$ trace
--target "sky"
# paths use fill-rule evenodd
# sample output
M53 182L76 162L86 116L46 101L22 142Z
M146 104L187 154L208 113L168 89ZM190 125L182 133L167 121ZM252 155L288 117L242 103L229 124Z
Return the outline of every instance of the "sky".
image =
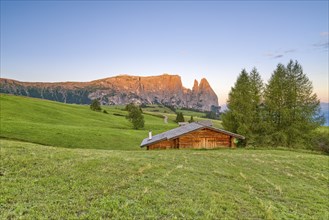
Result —
M180 75L184 86L192 89L194 79L206 78L218 96L220 104L225 104L230 91L243 67L249 72L255 66L266 83L279 63L287 64L290 59L298 61L309 78L313 82L314 90L322 102L328 102L329 72L329 61L328 48L329 28L328 1L316 1L148 1L1 1L1 77L31 82L89 81L124 74L145 76L160 75L164 73Z

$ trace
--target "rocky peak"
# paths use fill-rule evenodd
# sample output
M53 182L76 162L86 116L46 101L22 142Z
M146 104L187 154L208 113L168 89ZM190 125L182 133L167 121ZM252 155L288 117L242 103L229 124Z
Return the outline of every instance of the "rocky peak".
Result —
M176 75L163 74L159 76L150 76L146 77L138 76L121 75L89 82L43 83L29 83L6 79L0 79L0 92L48 99L62 102L82 104L89 104L93 99L97 99L101 100L102 104L109 105L122 105L134 102L140 104L163 104L178 107L186 107L205 111L209 111L212 105L218 106L218 99L216 95L205 78L202 79L199 85L197 80L195 80L192 90L184 88L180 76Z
M160 88L164 90L171 90L171 91L179 89L177 90L179 90L183 87L182 84L181 78L179 75L175 75L163 74L164 75L147 77L142 77L142 83L146 83L149 85L153 86L155 89Z
M199 91L199 87L198 82L195 78L194 83L192 90L193 93L197 93Z
M200 84L199 85L199 89L203 91L208 91L212 90L211 87L208 82L205 78L202 78Z

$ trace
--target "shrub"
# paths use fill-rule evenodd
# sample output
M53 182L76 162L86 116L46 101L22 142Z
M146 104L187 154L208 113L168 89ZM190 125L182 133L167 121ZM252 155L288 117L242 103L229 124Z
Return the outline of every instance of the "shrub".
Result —
M93 100L90 106L90 109L94 111L101 111L100 103L99 100L95 99L96 100Z
M115 116L125 117L126 116L121 114L115 113L112 114Z
M128 104L126 107L129 113L127 117L127 118L133 125L134 129L136 129L143 128L144 126L144 115L143 117L141 109L133 104Z
M311 148L314 150L321 151L327 154L329 154L329 136L327 132L315 132L311 140Z
M194 122L193 116L191 116L190 120L187 122L191 123Z

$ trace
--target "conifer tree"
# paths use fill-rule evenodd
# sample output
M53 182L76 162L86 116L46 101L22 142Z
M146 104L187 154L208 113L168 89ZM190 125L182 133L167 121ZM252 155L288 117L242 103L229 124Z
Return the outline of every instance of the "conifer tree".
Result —
M299 145L304 146L309 138L312 130L319 126L323 123L324 119L320 114L320 103L317 97L313 92L313 88L312 84L304 72L301 66L297 61L293 62L292 59L286 66L279 64L270 79L267 86L266 85L264 100L268 115L267 120L270 125L267 131L268 134L271 138L271 143L276 146L285 146L290 147Z
M176 118L176 120L174 120L178 123L179 122L185 122L185 119L182 112L178 112Z
M231 90L229 94L228 105L228 110L222 114L222 119L224 128L228 130L245 136L247 141L252 144L259 139L258 132L263 128L262 123L262 115L260 109L262 99L262 95L263 85L262 80L256 68L254 68L249 75L245 69L243 69L238 78L234 86Z
M257 145L263 144L265 131L266 129L266 125L264 119L265 118L263 104L263 89L264 87L263 82L260 75L255 67L254 67L250 73L249 75L250 85L250 89L251 115L252 119L251 120L251 127L250 125L251 133L250 142L252 142L252 144Z

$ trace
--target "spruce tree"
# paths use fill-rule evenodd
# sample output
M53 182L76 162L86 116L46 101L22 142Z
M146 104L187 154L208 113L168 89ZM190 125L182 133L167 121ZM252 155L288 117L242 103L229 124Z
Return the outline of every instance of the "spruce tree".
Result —
M248 143L255 144L255 141L259 139L258 132L263 128L262 123L262 116L260 112L261 107L263 84L261 78L255 67L249 75L244 68L241 72L234 86L231 90L229 94L229 98L227 104L228 110L222 114L222 119L224 128L228 130L245 136Z
M238 78L234 86L231 90L229 94L229 98L227 102L228 111L222 115L223 124L224 128L228 130L233 132L238 133L247 137L250 137L250 131L249 126L252 120L250 113L252 109L250 99L250 84L249 75L244 68L238 77Z
M305 146L310 138L311 132L323 123L323 116L320 115L320 103L316 96L313 92L313 88L312 84L304 72L301 66L297 61L293 62L292 59L286 66L279 64L270 79L266 87L264 100L267 112L267 120L270 126L268 127L267 132L271 139L271 143L275 146L285 146L290 147Z
M250 89L251 115L252 119L251 120L251 135L250 140L251 144L258 145L263 144L264 140L264 136L266 128L266 124L264 122L265 114L264 116L263 99L263 89L264 87L263 82L260 75L255 67L254 67L250 73L249 76L250 85Z
M174 120L178 123L179 122L185 122L185 119L182 112L178 112L176 118L176 120Z

